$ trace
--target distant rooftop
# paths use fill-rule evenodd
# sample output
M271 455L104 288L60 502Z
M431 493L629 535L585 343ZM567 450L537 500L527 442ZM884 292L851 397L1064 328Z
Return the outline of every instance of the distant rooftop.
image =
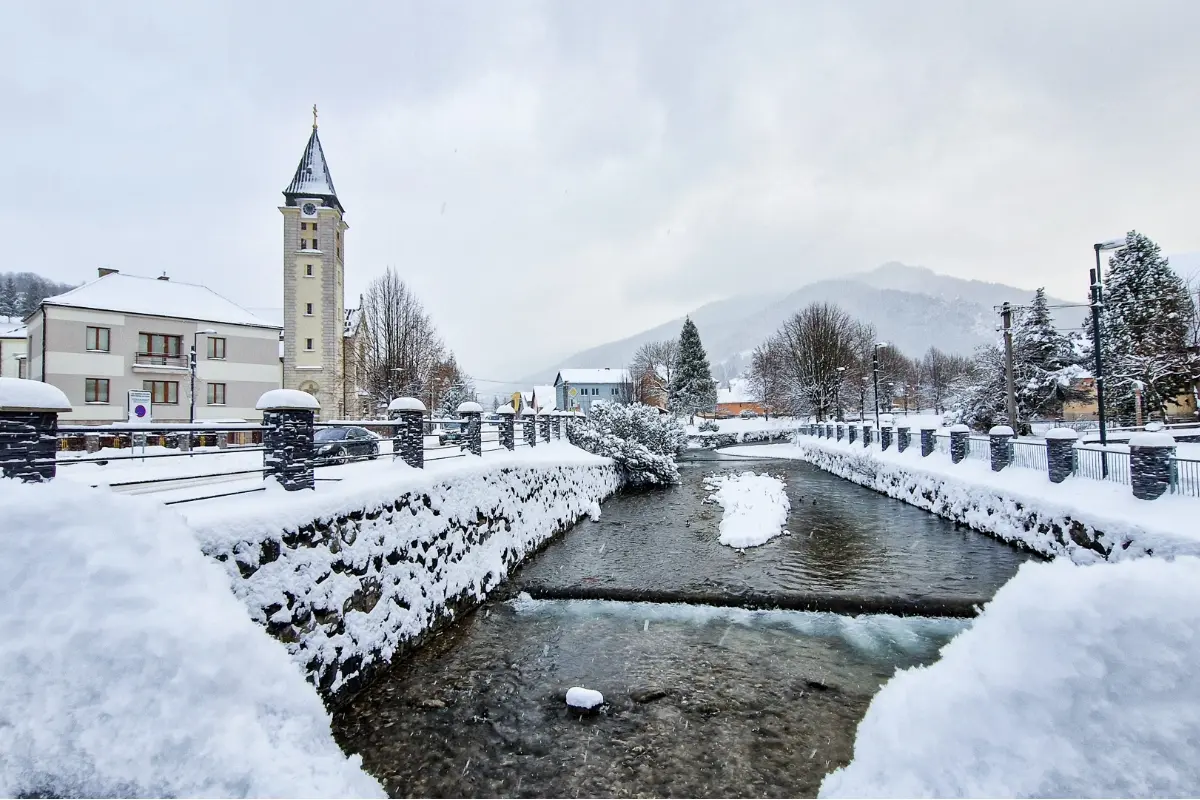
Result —
M628 382L628 371L623 368L572 368L560 370L555 380L555 385L562 383L614 384Z
M265 321L238 305L204 286L174 281L163 278L148 278L112 272L67 292L44 300L45 305L82 308L163 317L170 317L201 321L278 329L282 326Z

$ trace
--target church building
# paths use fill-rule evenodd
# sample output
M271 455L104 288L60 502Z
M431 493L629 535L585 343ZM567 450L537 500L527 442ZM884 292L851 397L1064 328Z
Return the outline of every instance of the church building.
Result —
M283 193L286 202L279 208L284 217L284 326L282 387L311 393L321 404L320 418L326 420L360 416L371 413L360 400L356 385L358 341L361 328L357 312L344 307L344 264L347 224L318 135L317 116L314 106L312 131L292 180Z

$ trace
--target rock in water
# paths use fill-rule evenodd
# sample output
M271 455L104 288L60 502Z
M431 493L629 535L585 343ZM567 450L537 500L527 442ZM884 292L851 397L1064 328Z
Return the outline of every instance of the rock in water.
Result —
M601 692L581 687L571 687L566 693L566 703L570 708L581 711L594 712L605 702Z

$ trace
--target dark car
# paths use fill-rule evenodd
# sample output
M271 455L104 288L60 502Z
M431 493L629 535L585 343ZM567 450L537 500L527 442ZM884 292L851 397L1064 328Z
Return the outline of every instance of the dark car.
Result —
M364 428L349 426L318 429L314 436L314 441L316 460L318 464L342 464L352 460L364 458L375 459L379 453L379 437Z

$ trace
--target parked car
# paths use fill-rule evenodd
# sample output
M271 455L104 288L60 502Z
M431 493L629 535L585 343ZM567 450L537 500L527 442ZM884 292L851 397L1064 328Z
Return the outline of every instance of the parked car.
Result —
M464 434L461 423L447 422L442 424L434 430L434 434L438 436L439 444L443 446L449 444L460 444Z
M380 437L364 428L351 426L318 429L314 436L314 442L316 451L315 458L318 464L343 464L355 459L365 457L372 460L378 457Z
M756 418L759 416L757 412L751 409L745 409L740 412L739 417L742 419L751 419Z

